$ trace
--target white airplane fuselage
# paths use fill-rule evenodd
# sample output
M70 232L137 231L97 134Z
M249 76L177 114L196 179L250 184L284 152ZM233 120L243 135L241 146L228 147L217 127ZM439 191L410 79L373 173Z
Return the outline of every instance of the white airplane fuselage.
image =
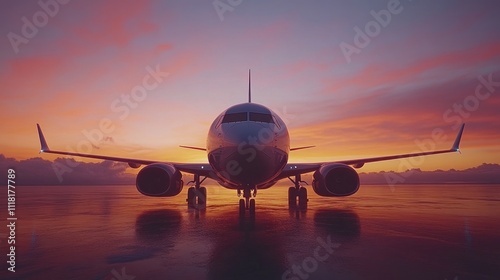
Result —
M210 128L207 139L207 148L208 160L214 171L220 179L219 183L227 188L235 189L246 188L254 188L263 189L274 185L276 178L281 172L287 163L290 149L290 141L287 127L281 118L271 110L261 105L253 103L243 103L229 108L223 112L215 119Z

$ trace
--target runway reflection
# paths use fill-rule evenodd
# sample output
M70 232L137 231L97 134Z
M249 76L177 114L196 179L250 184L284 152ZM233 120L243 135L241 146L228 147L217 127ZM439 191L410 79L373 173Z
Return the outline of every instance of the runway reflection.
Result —
M317 228L324 230L327 234L331 234L336 240L342 241L346 241L358 239L360 235L361 231L361 225L359 217L357 213L351 210L341 209L317 209L314 214L314 222Z
M19 189L20 224L16 229L16 261L19 257L19 267L13 279L114 279L224 279L283 279L301 279L307 273L309 279L500 279L500 250L498 245L499 227L498 200L492 199L500 196L500 187L475 185L457 186L400 186L393 195L386 186L372 186L364 188L352 198L335 200L328 198L312 197L306 210L296 209L289 210L283 198L286 188L267 189L259 198L256 217L240 219L234 193L213 192L206 209L187 209L184 195L167 199L146 199L138 197L134 186L23 187ZM5 272L0 272L0 279L7 279ZM340 244L336 248L327 244ZM299 266L303 275L295 270Z
M287 232L291 230L285 221L290 218L280 213L272 213L266 212L260 213L254 218L247 217L243 218L239 218L236 211L229 211L218 214L222 217L235 217L238 226L235 227L229 224L225 227L218 226L210 228L209 230L215 238L213 240L213 250L210 256L207 279L280 279L283 272L286 268L285 256L288 249L288 243ZM227 223L232 223L232 219L228 219Z
M136 220L135 230L137 239L142 242L153 245L158 243L160 241L164 241L170 235L176 238L182 223L182 218L181 214L178 210L166 209L162 209L160 210L154 210L146 211L139 215Z

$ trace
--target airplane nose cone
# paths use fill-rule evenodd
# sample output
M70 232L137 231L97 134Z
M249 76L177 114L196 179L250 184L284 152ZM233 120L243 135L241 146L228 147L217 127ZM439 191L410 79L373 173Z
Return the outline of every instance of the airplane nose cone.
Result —
M216 165L216 168L224 178L236 184L245 185L256 185L268 181L276 175L286 163L287 159L286 153L276 148L276 139L277 135L270 125L250 122L241 122L224 128L223 143L220 148L210 153L209 160L212 166Z
M272 126L267 124L251 122L243 122L241 123L237 123L230 126L223 130L224 136L224 146L238 146L247 144L256 145L272 145L275 140L276 134L273 130Z

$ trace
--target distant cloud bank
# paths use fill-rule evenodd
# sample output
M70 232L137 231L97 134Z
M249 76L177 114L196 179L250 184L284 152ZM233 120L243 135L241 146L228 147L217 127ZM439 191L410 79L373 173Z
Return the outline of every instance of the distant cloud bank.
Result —
M419 169L412 169L402 173L390 172L380 172L360 173L361 184L390 184L391 180L395 184L419 184L442 183L467 183L490 184L500 184L500 164L493 164L483 163L482 165L464 170L456 170L452 169L446 171L442 170L428 171L422 171Z
M6 173L6 169L13 168L16 172L16 185L96 185L119 184L134 184L135 180L135 175L126 172L128 165L124 163L117 163L109 161L105 161L98 163L79 162L68 158L57 158L54 162L37 157L19 161L13 158L7 158L2 154L0 154L0 169ZM418 169L410 170L402 173L388 172L380 172L360 173L361 184L389 184L388 179L392 180L396 180L396 184L458 183L500 184L500 164L493 164L483 163L482 165L464 170L448 170L422 171ZM54 169L54 165L58 163L67 165L69 160L75 167L69 172L65 172L62 177L62 181L59 180ZM2 185L6 184L6 180L2 180Z
M97 163L78 162L73 159L65 158L57 158L54 162L37 157L19 161L13 158L7 158L2 154L0 154L0 169L7 174L7 169L12 168L16 171L16 185L96 185L119 184L133 184L135 181L135 176L125 172L128 166L126 163L119 163L108 161ZM62 182L57 176L53 166L58 166L57 162L62 166L75 166L62 175ZM6 184L6 180L2 180L2 185Z

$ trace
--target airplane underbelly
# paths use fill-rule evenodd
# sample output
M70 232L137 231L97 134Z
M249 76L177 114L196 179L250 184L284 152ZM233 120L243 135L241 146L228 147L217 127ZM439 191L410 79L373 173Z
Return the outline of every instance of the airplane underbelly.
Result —
M217 174L222 179L232 184L246 186L255 186L269 182L276 178L287 163L287 154L281 150L271 147L260 147L248 146L246 147L222 147L211 152L208 157L210 163Z

